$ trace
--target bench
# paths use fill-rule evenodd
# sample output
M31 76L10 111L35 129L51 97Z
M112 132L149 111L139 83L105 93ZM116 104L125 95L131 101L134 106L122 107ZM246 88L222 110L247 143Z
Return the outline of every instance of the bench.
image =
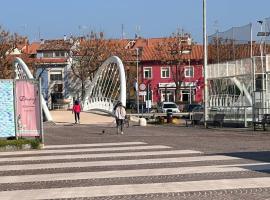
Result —
M256 130L256 126L257 124L261 124L263 128L264 131L266 131L266 124L270 124L270 114L263 114L263 117L261 121L257 121L253 122L253 127L255 132Z
M225 114L215 114L212 121L207 121L207 127L209 122L212 123L213 123L214 127L215 126L219 125L222 129L223 126Z
M203 114L201 113L193 113L192 118L193 119L185 119L186 122L186 126L188 126L188 122L192 122L191 123L190 125L194 125L192 126L198 125L203 117Z

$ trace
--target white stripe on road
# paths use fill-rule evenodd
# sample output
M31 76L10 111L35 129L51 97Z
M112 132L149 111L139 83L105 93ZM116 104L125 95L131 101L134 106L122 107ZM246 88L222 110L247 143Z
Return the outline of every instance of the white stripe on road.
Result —
M67 148L84 147L91 147L108 146L119 146L124 145L122 146L127 145L144 145L148 143L142 142L118 142L116 143L100 143L84 144L78 144L62 145L47 145L46 144L45 149L56 149Z
M219 190L251 188L266 188L270 187L270 177L263 177L261 178L252 178L232 179L210 180L197 181L177 182L161 183L139 184L117 185L96 186L86 187L79 187L59 188L47 189L27 190L5 191L0 192L0 200L9 200L18 199L23 200L52 199L69 198L92 197L106 196L121 195L132 195L141 194L162 193L185 192L200 191Z
M101 158L120 157L125 157L144 156L159 155L163 155L192 154L199 154L203 153L199 151L187 150L172 150L168 151L159 151L139 152L134 152L114 153L110 153L90 154L70 155L62 155L44 156L24 157L16 157L0 158L0 162L20 161L28 161L47 160L56 160L61 159L59 160L66 159L78 159L97 158Z
M43 150L27 151L23 151L5 152L0 152L0 156L19 155L27 155L32 154L30 155L38 154L42 154L61 153L69 153L88 152L93 152L112 151L116 151L139 150L164 149L168 149L172 147L161 145L147 145L145 146L137 146L119 147L110 147L94 148L84 149L86 148L78 149L66 149L48 150Z
M113 178L127 177L150 176L178 175L188 174L209 173L232 172L255 171L270 170L270 163L252 163L250 164L241 164L225 165L203 166L189 167L167 168L147 169L125 170L109 171L89 172L67 173L46 174L30 175L8 176L1 176L0 183L15 183L43 181L75 180L90 179Z
M108 166L128 165L151 164L173 163L194 162L203 161L230 160L234 160L239 159L241 158L226 156L197 156L195 157L188 157L166 158L145 159L127 160L118 160L102 161L80 162L71 162L57 163L35 164L12 165L0 165L0 171L22 170L31 170L42 169L63 168L72 168L87 167Z

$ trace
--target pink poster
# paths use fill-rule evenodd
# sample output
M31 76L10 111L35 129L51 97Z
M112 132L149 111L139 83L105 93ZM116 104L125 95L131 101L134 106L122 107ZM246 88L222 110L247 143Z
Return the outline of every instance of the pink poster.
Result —
M38 83L33 81L25 80L17 80L16 83L16 104L17 132L17 136L39 136L40 134L40 104L38 88Z

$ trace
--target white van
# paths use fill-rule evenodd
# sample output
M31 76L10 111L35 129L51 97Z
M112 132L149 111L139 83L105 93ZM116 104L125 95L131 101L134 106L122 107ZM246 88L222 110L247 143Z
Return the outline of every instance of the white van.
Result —
M173 102L162 102L159 106L158 108L158 112L166 113L168 109L172 110L173 113L177 113L180 112L180 111L177 105Z

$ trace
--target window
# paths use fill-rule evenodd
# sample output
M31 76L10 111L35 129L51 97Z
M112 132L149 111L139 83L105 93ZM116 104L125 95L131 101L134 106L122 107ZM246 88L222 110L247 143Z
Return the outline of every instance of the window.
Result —
M145 67L144 70L144 78L147 79L151 79L152 77L152 68L150 67Z
M54 92L62 93L63 91L63 84L54 84L53 88L54 90Z
M62 81L63 77L62 79L62 72L61 71L57 71L55 72L51 72L50 75L50 80L53 81Z
M65 52L63 51L56 51L55 53L55 57L65 57Z
M189 67L185 67L185 77L193 77L194 75L194 67L192 66L187 66Z
M44 58L52 58L53 56L53 52L44 52L43 55Z
M162 67L161 70L161 78L170 78L170 68L168 67Z

